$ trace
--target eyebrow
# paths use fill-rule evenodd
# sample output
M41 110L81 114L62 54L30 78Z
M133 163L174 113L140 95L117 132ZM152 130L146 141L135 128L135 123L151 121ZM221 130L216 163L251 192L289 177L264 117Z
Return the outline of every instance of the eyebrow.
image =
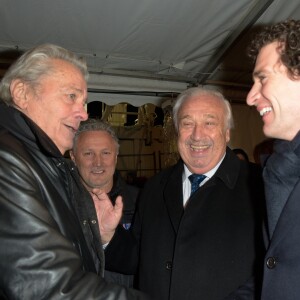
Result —
M179 116L178 121L181 121L187 119L191 119L193 118L189 115L184 115L180 117Z
M217 119L217 116L213 114L209 113L205 114L204 115L204 116L210 118Z
M71 89L75 90L77 93L83 94L84 92L85 91L81 89L73 86L71 86Z
M80 88L78 88L72 85L64 85L60 87L60 90L64 91L62 92L67 92L74 91L80 94L83 94L84 92L85 91Z
M252 78L259 77L262 72L261 70L256 70L258 71L254 71L252 75L254 77Z

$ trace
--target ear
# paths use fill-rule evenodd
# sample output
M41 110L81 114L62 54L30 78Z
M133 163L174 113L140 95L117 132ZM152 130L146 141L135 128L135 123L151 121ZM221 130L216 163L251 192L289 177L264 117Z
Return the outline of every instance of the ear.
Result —
M26 110L28 104L27 93L28 86L22 81L19 79L15 79L11 81L10 90L11 94L14 104L23 111L24 110Z
M70 149L69 154L71 159L74 163L76 166L76 162L75 157L72 149L71 151Z
M227 129L226 132L226 142L228 143L230 140L230 129Z

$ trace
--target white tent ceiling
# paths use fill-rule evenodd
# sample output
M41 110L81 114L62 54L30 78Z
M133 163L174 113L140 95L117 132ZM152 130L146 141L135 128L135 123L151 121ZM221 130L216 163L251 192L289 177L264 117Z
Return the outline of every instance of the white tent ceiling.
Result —
M98 100L112 105L118 102L131 102L134 106L150 102L157 104L166 98L171 97L191 85L215 85L223 88L229 99L233 101L245 101L245 95L251 84L251 74L252 68L245 54L245 49L252 31L259 26L290 18L300 19L300 5L298 0L145 0L0 0L0 67L3 73L12 60L11 52L24 50L41 43L54 43L74 51L86 58L91 75L89 83L89 101Z

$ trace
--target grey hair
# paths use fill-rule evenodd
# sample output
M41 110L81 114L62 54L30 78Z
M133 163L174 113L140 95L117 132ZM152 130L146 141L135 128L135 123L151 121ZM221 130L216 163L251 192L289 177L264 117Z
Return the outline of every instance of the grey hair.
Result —
M73 152L76 152L76 148L78 137L79 137L81 133L89 131L102 131L106 132L111 136L115 143L116 144L117 154L119 153L119 149L120 145L119 144L119 140L112 126L109 124L100 120L101 119L88 119L87 121L83 121L80 125L78 130L77 131L74 138L73 148Z
M86 62L81 58L77 57L77 55L70 51L59 46L51 44L43 44L27 51L20 56L10 67L5 74L0 84L0 99L10 106L13 106L13 100L10 91L10 86L13 80L19 79L29 84L34 88L39 82L40 78L44 75L52 74L54 71L52 59L60 59L70 63L77 67L84 77L87 82L88 78L88 72Z
M177 132L178 132L179 126L178 114L182 106L186 101L194 96L212 96L217 98L221 101L220 102L224 103L224 109L226 114L225 119L225 123L226 129L231 129L234 127L234 123L233 119L231 106L228 100L219 92L210 88L204 87L194 87L186 90L181 93L177 98L175 104L173 108L173 118L174 126Z

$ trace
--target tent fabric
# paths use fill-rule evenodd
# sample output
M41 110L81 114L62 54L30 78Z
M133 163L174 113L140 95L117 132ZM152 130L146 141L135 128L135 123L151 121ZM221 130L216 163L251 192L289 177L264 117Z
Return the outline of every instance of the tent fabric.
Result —
M245 105L245 100L252 83L252 63L247 59L246 50L252 35L259 27L290 18L300 19L300 1L294 0L127 0L0 0L0 77L13 61L23 51L42 43L52 43L62 46L75 52L86 59L90 75L88 86L89 95L88 102L99 101L110 106L125 102L137 107L149 103L168 109L173 104L177 94L191 86L208 85L220 89L232 104L235 125L229 146L244 148L250 157L256 144L264 139L261 128L262 124L261 119L255 110Z
M44 0L0 0L1 7L0 14L0 54L6 51L22 51L41 43L54 43L74 51L86 59L92 76L88 87L95 93L122 91L133 91L145 96L145 92L164 92L177 93L189 86L211 84L227 89L239 89L245 93L251 85L251 67L245 55L245 47L248 42L251 30L259 26L288 18L300 18L300 5L298 0L285 1L281 0L162 0L54 0L50 1ZM7 64L6 60L0 55L0 67ZM236 100L245 101L244 96L239 96ZM162 99L165 95L159 95Z

